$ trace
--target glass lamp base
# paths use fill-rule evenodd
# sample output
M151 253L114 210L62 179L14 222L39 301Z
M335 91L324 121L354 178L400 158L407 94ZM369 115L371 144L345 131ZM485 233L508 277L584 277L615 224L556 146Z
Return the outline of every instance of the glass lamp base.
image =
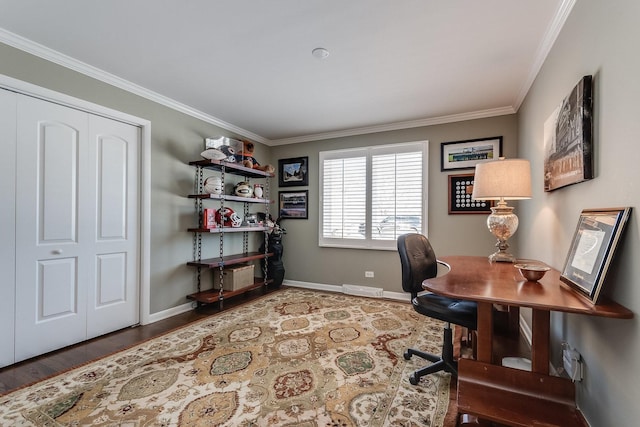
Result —
M488 257L491 262L515 262L515 256L507 251L509 247L507 240L514 234L518 227L518 218L513 212L513 207L506 206L505 202L501 200L496 206L491 208L492 213L487 217L487 225L492 234L497 238L497 242L495 246L498 250Z
M514 263L516 259L515 256L508 252L501 251L499 250L494 253L488 257L491 262L507 262Z

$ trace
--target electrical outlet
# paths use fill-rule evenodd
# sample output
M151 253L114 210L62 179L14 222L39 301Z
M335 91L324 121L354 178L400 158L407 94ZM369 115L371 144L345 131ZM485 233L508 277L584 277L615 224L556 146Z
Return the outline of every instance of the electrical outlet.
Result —
M581 381L583 376L583 369L581 356L579 352L572 348L567 344L565 344L563 350L563 366L565 371L572 381Z
M374 272L372 271L365 271L365 278L374 278Z

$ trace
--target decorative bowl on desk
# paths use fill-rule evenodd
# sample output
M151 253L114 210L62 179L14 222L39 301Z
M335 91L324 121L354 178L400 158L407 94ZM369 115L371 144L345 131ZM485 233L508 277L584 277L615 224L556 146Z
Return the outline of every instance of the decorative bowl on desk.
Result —
M528 281L534 282L540 280L550 268L544 264L538 263L527 263L522 262L514 264L514 268L518 268L522 276Z

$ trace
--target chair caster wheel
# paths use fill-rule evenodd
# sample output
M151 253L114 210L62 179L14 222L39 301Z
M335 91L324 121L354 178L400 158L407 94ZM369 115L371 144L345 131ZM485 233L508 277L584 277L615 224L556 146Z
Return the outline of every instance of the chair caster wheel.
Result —
M412 355L408 352L410 351L405 351L403 355L404 359L406 360L410 360Z
M419 381L418 377L417 379L414 373L409 376L409 380L410 384L415 385L413 386L418 385Z

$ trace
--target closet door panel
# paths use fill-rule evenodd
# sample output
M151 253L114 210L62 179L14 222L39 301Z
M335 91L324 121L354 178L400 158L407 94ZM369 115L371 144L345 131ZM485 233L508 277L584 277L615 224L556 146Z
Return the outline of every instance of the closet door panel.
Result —
M139 323L139 241L140 237L139 222L139 167L140 133L138 128L130 125L96 116L91 116L89 120L90 145L89 154L95 171L89 179L95 189L93 203L96 209L92 231L92 252L95 256L92 286L88 290L88 338Z
M81 178L88 176L87 148L88 122L86 113L25 96L18 97L17 143L17 159L16 230L16 361L84 340L86 336L86 311L87 285L91 279L88 267L93 258L86 244L87 214L81 204L92 191Z

